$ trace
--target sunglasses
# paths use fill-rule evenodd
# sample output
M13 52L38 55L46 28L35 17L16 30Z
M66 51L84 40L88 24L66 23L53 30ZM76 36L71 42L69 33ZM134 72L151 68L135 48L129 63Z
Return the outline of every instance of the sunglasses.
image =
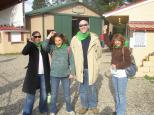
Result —
M88 24L82 24L80 25L79 26L79 27L88 26Z
M32 36L35 38L41 38L41 36Z

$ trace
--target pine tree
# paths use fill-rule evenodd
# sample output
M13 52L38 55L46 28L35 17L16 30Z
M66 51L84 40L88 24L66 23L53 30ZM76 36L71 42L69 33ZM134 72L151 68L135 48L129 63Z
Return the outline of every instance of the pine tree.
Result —
M33 10L39 9L45 7L50 6L50 4L49 0L34 0L33 3L33 7L32 5Z

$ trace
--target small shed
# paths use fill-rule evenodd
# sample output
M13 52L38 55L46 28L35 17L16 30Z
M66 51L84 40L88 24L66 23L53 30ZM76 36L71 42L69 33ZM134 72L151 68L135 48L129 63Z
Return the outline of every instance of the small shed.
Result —
M70 41L73 35L75 35L78 30L79 30L78 25L79 21L83 19L88 21L90 25L90 30L98 34L98 35L102 32L102 28L104 24L103 18L102 18L101 14L100 14L93 9L87 5L83 3L79 2L70 2L72 3L67 3L56 6L52 6L31 11L31 12L26 13L26 28L32 32L37 30L40 31L44 38L47 36L47 32L52 29L54 29L58 32L64 33L69 41Z

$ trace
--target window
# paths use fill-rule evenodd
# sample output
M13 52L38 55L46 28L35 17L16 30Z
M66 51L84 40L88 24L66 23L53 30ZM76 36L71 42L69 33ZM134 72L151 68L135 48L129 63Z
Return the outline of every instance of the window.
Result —
M147 43L146 34L145 32L134 32L133 35L134 43L134 47L146 47L146 41Z
M17 32L12 32L10 38L11 36L11 42L21 42L22 41L21 37L21 33Z

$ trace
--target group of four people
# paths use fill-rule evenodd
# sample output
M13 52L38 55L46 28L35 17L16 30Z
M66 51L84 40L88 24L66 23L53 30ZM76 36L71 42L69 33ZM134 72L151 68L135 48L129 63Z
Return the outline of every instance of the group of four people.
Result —
M40 89L40 94L39 109L41 113L49 111L50 115L55 115L57 112L57 105L58 90L60 82L61 82L63 89L64 95L64 99L66 103L66 109L69 114L74 115L75 113L73 109L71 104L70 91L70 79L76 79L80 83L79 90L80 100L81 104L81 108L79 111L80 114L84 114L90 109L94 114L98 114L100 112L97 108L97 101L96 82L99 72L100 60L102 56L102 52L100 42L97 35L89 31L89 23L85 20L81 20L79 23L79 32L73 37L69 47L66 43L66 39L64 35L60 33L55 33L55 31L50 32L50 33L45 41L41 42L41 37L40 32L36 31L32 33L32 38L28 40L28 41L22 52L25 55L29 55L29 63L28 63L26 75L23 86L23 90L26 94L26 95L23 107L23 115L32 115L33 106L35 99L35 94L37 89ZM116 111L117 115L124 115L126 101L122 98L126 98L124 90L126 90L126 84L127 80L120 79L123 78L127 79L126 75L120 77L116 74L113 74L113 81L115 90L116 98ZM121 36L116 36L113 42L113 53L112 57L116 58L112 60L112 67L119 69L123 69L129 65L129 60L126 56L126 60L127 64L122 64L119 58L117 62L118 56L121 56L117 50L117 48L121 49L123 37ZM47 106L47 95L51 92L51 104L49 110ZM48 53L51 57L51 65L49 62ZM52 38L54 42L53 44L50 44L50 38ZM128 53L127 48L124 48ZM121 80L120 85L119 83L119 79ZM125 87L123 86L125 83ZM119 41L120 43L116 42Z

